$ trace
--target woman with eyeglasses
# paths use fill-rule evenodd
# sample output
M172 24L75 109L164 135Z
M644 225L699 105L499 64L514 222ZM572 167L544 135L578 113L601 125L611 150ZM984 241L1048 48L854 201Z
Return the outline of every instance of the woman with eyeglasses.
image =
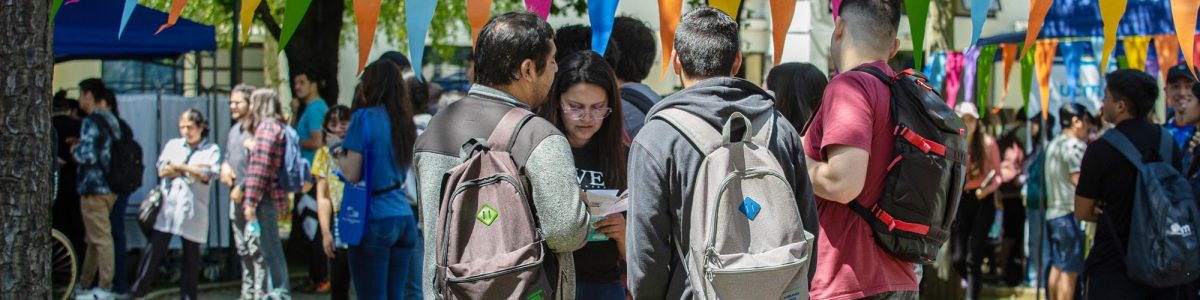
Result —
M577 172L578 183L583 190L610 190L623 191L627 188L626 170L627 146L624 139L622 118L613 116L621 116L621 101L613 70L600 55L591 51L580 51L569 56L559 64L559 69L547 100L539 110L541 116L552 123L565 134L572 149ZM622 280L624 276L625 218L621 212L606 216L592 216L604 218L591 224L596 234L589 235L589 242L573 254L576 266L577 299L626 299L626 293Z

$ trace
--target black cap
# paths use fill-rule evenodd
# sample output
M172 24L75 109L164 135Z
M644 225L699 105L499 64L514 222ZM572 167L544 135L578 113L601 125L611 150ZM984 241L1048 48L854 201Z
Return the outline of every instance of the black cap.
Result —
M1196 81L1192 73L1188 71L1187 63L1180 63L1169 70L1166 78L1166 82L1170 82L1176 79L1185 78L1192 81Z

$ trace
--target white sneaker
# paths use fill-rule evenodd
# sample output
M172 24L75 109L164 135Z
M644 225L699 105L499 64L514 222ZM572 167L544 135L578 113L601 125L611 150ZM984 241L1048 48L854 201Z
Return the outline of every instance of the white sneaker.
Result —
M75 300L95 300L94 289L85 289L77 287L75 290Z
M99 300L113 300L114 298L114 294L109 290L102 289L98 288L97 288L93 291L94 299Z

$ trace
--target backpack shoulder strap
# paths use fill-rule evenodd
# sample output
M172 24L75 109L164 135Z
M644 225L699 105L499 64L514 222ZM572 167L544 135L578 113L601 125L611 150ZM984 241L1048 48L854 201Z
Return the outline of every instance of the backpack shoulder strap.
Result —
M777 117L776 113L773 109L769 114L767 119L767 123L762 126L758 131L754 133L752 140L755 144L769 147L771 141L773 137L774 130ZM748 128L752 128L752 126L747 126Z
M655 113L652 118L662 119L674 127L692 144L700 150L703 154L707 155L721 146L721 143L724 139L721 132L718 131L706 121L695 115L685 111L675 108L668 108Z
M1106 141L1115 148L1127 159L1139 169L1143 164L1143 157L1142 155L1125 135L1119 131L1114 129L1100 138Z
M886 85L890 86L894 79L888 76L878 69L873 67L867 66L859 66L851 70L869 74L875 77L881 81Z
M492 150L497 151L508 152L512 147L515 140L515 136L519 131L519 127L533 116L531 112L522 108L514 107L505 114L487 139L487 142Z

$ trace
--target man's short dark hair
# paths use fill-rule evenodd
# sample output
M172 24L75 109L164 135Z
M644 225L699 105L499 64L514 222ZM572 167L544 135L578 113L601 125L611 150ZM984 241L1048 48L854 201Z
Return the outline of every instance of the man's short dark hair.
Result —
M1153 110L1159 94L1159 89L1155 79L1150 75L1142 71L1131 69L1122 69L1110 73L1106 75L1107 91L1112 93L1113 99L1117 101L1123 101L1129 104L1132 113L1135 119L1141 120L1145 120Z
M738 24L728 15L717 9L706 6L695 9L683 16L674 37L674 45L683 73L689 77L706 78L724 76L729 76L733 71L734 63L739 52L740 41Z
M652 31L643 21L627 16L615 17L612 39L621 53L621 57L614 67L617 77L623 81L634 82L640 82L646 78L656 58L657 42Z
M321 79L319 74L316 72L315 68L304 68L295 73L290 77L294 80L297 76L304 75L309 82L319 83Z
M532 12L522 11L515 11L506 13L492 18L481 31L477 39L475 47L474 60L476 64L475 75L475 82L483 85L492 86L508 84L519 78L520 66L524 60L529 59L535 62L536 69L541 72L552 57L549 57L554 37L554 32L551 26Z
M1074 118L1078 118L1082 121L1089 124L1095 124L1095 117L1084 105L1077 103L1065 103L1060 107L1059 114L1060 124L1064 129L1071 127Z
M859 40L873 40L891 45L897 34L901 15L901 0L843 0L838 13L842 16L851 16L855 23L853 27L855 35L867 35ZM851 18L846 20L850 22Z
M592 32L590 26L576 24L560 27L555 33L556 61L562 62L570 55L580 51L588 51L592 50ZM615 66L621 57L621 52L614 40L610 38L604 57L606 62L611 66Z

